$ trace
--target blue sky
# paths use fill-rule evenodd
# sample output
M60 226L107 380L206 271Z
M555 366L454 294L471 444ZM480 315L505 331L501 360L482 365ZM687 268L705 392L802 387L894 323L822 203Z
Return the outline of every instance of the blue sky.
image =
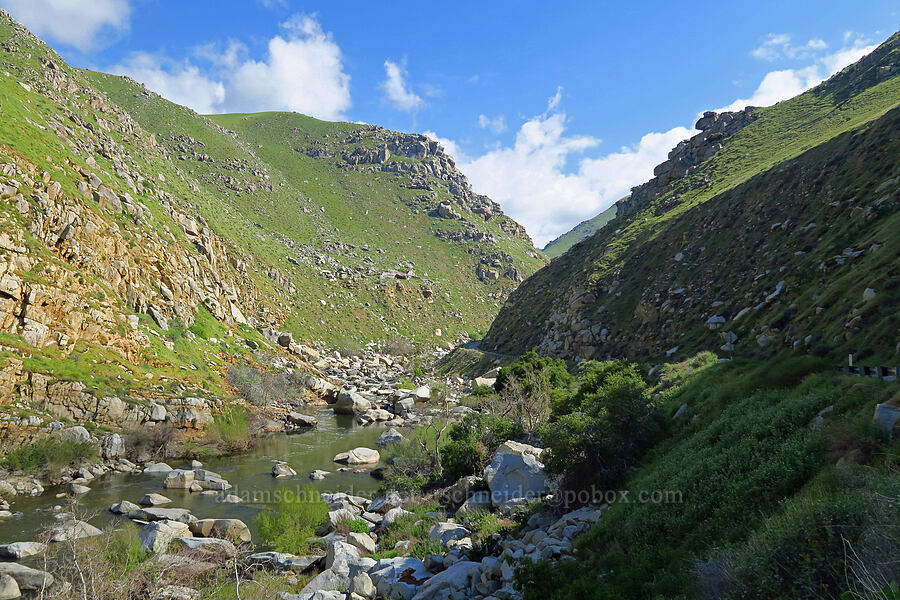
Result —
M73 65L132 75L167 97L202 112L294 110L318 117L375 123L394 129L427 133L445 144L478 191L490 195L527 228L539 246L602 210L652 175L652 169L680 139L688 137L698 114L705 110L771 104L805 90L857 58L900 28L900 8L895 1L756 1L752 3L676 2L458 2L454 3L267 0L220 1L114 0L0 0L0 4L54 47Z

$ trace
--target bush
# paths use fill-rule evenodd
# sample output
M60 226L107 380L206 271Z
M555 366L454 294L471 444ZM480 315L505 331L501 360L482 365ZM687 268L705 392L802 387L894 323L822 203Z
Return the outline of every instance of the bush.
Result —
M381 487L382 491L395 491L407 493L420 493L423 487L440 479L441 475L439 460L436 460L435 449L437 449L437 457L441 457L440 450L446 443L446 438L442 435L444 422L437 422L429 426L415 429L401 442L390 446L382 452L382 459L389 467L385 475L385 480Z
M59 468L80 460L97 458L97 449L92 443L64 440L53 437L42 437L29 444L11 451L2 458L2 465L12 470L31 471L41 469L47 470Z
M288 489L279 490L280 501L276 511L263 511L257 515L256 522L259 529L261 538L271 545L276 551L297 554L303 554L309 552L309 540L326 521L329 507L321 498L314 485L308 484L299 495Z
M277 400L290 400L298 395L297 384L289 375L282 373L273 373L248 365L238 365L229 367L227 375L227 380L246 401L258 406L266 406Z
M548 473L559 476L562 490L577 491L590 489L609 490L623 483L645 451L658 439L661 428L659 411L651 404L648 389L635 366L627 363L607 363L594 363L581 376L582 383L578 390L558 405L558 409L573 409L571 413L561 415L541 430L541 438L548 451L544 458Z
M250 417L246 408L239 406L233 406L219 414L215 415L213 423L210 427L208 433L211 440L222 449L232 453L246 450L251 446Z
M464 476L480 473L496 449L506 440L521 438L524 434L524 428L508 419L499 418L490 413L469 413L461 421L450 426L447 433L448 441L441 449L441 458L444 480L454 481Z

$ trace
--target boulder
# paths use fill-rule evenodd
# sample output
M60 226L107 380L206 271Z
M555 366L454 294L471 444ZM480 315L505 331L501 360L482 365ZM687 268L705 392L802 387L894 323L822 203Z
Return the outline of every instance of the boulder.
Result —
M383 516L380 524L384 527L389 527L400 517L413 514L411 512L398 507L388 510Z
M144 495L139 501L140 506L156 506L169 503L173 501L166 497L159 494L154 493L150 493Z
M272 475L277 478L293 477L297 475L296 471L284 462L279 462L274 464L272 468Z
M195 535L206 537L215 537L234 541L247 542L251 542L251 534L249 529L243 521L236 519L202 519L190 524L191 532Z
M470 536L470 531L463 526L455 523L445 522L435 523L429 534L430 541L439 542L445 546L450 542Z
M426 401L431 399L431 388L426 385L422 385L414 390L413 397L418 401Z
M429 579L420 586L413 600L428 600L442 598L449 598L457 594L462 594L462 597L469 597L468 591L470 584L473 580L480 581L479 575L482 563L469 561L461 561L454 564L445 570Z
M512 440L508 440L498 447L496 454L512 454L521 455L530 454L539 460L544 450L544 449L534 446L518 442Z
M109 511L115 514L127 514L140 509L138 505L126 500L124 500L110 506Z
M369 534L352 532L347 535L347 543L357 548L362 554L374 554L377 550L375 542Z
M376 441L376 445L382 448L402 442L405 438L397 429L391 427L382 433Z
M174 469L166 463L151 463L144 468L144 473L168 473Z
M333 409L336 414L351 414L351 415L363 413L371 408L371 404L366 398L355 392L346 390L342 390L338 395L336 403L334 405Z
M119 433L114 433L104 437L101 446L101 457L108 459L116 459L123 456L125 452L125 440Z
M76 483L72 483L70 486L70 494L75 495L82 495L90 491L91 489L90 487L80 484Z
M312 480L321 480L331 473L323 470L315 470L309 473L309 478Z
M19 560L42 553L46 548L45 544L38 542L15 542L6 544L0 545L0 558L15 560Z
M168 549L170 544L178 538L186 537L190 534L188 525L181 522L165 520L150 522L142 528L138 535L143 550L148 553L161 554L165 553Z
M188 523L197 519L191 515L189 509L179 508L170 508L148 507L135 510L128 513L130 519L149 522L165 520Z
M882 425L884 427L891 433L900 419L900 407L885 403L876 404L875 412L873 418L873 423Z
M196 551L205 554L218 554L230 558L234 557L237 551L233 543L227 540L216 538L179 537L176 541L187 550Z
M70 520L54 528L51 533L50 542L61 542L95 536L102 534L101 530L86 522L78 520Z
M325 565L326 569L331 569L337 562L351 562L356 559L360 558L360 553L356 546L342 541L336 540L328 546L328 548L325 559Z
M16 563L0 562L0 577L5 575L11 577L16 583L20 590L39 590L50 586L54 583L54 578L51 574L41 570L35 569Z
M176 469L169 472L166 476L163 486L167 489L190 489L195 480L195 475L193 470Z
M489 511L491 508L491 496L489 492L485 491L481 491L475 493L464 502L459 508L456 513L457 518L462 518L472 513L472 512L484 510Z
M169 584L161 587L153 593L149 600L195 600L200 593L189 587L178 585Z
M12 600L21 597L21 590L16 580L11 575L5 574L0 574L0 600Z
M358 415L357 420L357 424L366 425L378 422L383 422L391 420L395 417L393 414L386 410L378 408L371 408Z
M531 454L509 454L497 453L490 464L484 470L484 478L487 482L491 493L492 502L496 505L502 504L512 499L537 499L546 491L547 483L547 477L544 471L544 466Z
M432 576L421 560L410 557L399 557L379 560L368 573L379 594L387 598L409 600L413 598L421 585Z
M402 506L403 502L399 493L392 491L373 500L369 506L367 511L374 513L384 513L394 508Z
M316 417L297 412L290 412L287 416L288 423L300 427L312 427L317 425L318 421Z
M0 497L11 498L16 496L16 490L14 486L3 480L0 480Z
M56 436L65 441L82 442L90 442L91 438L90 433L83 426L73 426L75 427L63 428L56 433Z
M377 463L380 459L380 453L376 450L363 447L359 447L349 451L337 454L333 460L333 462L351 465L370 464Z
M367 573L360 573L351 580L349 592L363 598L374 598L377 593L376 587Z

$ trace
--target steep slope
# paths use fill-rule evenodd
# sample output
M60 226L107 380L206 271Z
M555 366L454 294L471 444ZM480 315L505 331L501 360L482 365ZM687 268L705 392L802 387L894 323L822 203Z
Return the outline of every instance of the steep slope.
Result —
M854 351L873 361L895 357L897 341L898 255L898 147L900 87L900 36L894 36L868 56L807 93L769 108L752 110L753 119L728 137L703 162L678 166L669 161L657 169L657 178L633 191L627 203L620 203L616 230L606 229L580 243L521 285L501 311L482 346L513 353L533 346L546 353L566 357L650 357L722 347L722 335L729 331L738 336L735 353L768 353L784 347L834 356Z
M591 236L616 217L616 206L613 206L593 217L580 223L571 230L548 243L542 250L544 254L552 260L558 257L567 251L575 244Z
M427 139L362 125L323 122L296 115L276 114L218 117L234 131L165 100L124 78L70 68L54 51L0 10L0 438L5 449L16 445L52 420L69 419L95 427L120 428L150 420L164 409L179 426L202 426L235 394L224 377L230 364L282 355L274 331L289 331L298 339L351 346L401 335L424 343L454 338L458 333L485 327L509 290L544 261L523 231L486 197L475 195L442 148ZM292 361L308 350L294 344Z
M273 280L285 294L290 316L284 326L297 336L348 345L400 335L419 340L451 339L460 331L484 331L504 298L522 279L544 263L522 227L504 215L496 203L474 193L443 148L423 136L398 133L374 126L324 122L297 114L273 113L204 117L169 102L125 78L84 71L84 75L158 139L187 178L193 179L197 192L196 209L217 230L267 264L274 274Z

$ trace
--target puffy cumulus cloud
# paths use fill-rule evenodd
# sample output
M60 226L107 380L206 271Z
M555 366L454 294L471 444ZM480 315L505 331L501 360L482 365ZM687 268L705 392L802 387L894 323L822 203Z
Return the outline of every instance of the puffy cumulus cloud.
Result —
M324 119L340 119L351 105L350 78L344 71L341 50L330 34L325 32L313 17L298 15L282 25L285 35L278 35L268 40L266 57L260 61L249 57L247 46L231 39L226 45L212 44L195 48L194 57L210 68L204 71L189 61L178 62L157 56L138 54L112 68L113 72L125 74L145 83L147 87L176 102L181 103L202 113L227 112L254 112L272 110L294 111Z
M287 35L273 37L268 44L268 55L265 61L248 60L239 65L228 80L226 106L231 111L290 110L325 119L339 119L351 105L350 88L350 76L343 71L342 52L330 34L325 32L314 18L299 14L283 25Z
M478 123L481 128L489 130L497 134L504 132L507 128L505 117L504 115L499 115L493 118L490 118L483 114L480 114L478 118Z
M56 42L73 47L86 54L101 46L118 31L128 30L131 11L130 0L1 0L0 7L9 11L11 15L39 36L45 36Z
M207 114L215 112L220 108L226 96L225 86L220 82L203 75L197 67L187 62L177 63L146 53L134 53L124 61L110 68L111 73L127 75L145 84L147 88L174 102L187 106L201 113Z
M803 59L808 58L827 48L827 43L819 38L813 38L802 44L793 44L791 36L786 34L777 34L769 33L762 44L751 51L751 55L756 58L768 61L773 61L784 58L789 59Z
M585 153L598 147L600 140L591 136L568 135L565 113L559 110L562 95L559 91L549 100L547 111L526 121L518 130L512 145L497 147L479 156L468 156L451 140L441 138L432 132L425 133L440 142L455 159L477 192L486 194L501 204L505 212L525 226L537 245L541 246L569 230L576 224L601 212L629 193L630 188L652 178L653 167L666 159L668 152L680 141L690 136L692 132L683 126L661 133L648 133L635 144L604 155L589 157ZM565 168L573 159L578 167L572 170Z
M860 37L849 38L845 37L845 42L850 44L835 52L820 57L812 64L801 68L778 70L767 73L759 85L750 97L737 99L726 106L716 109L718 112L740 110L747 106L768 106L795 96L813 87L861 58L875 49L877 45L868 44Z
M395 108L407 112L412 112L424 106L424 100L410 89L406 81L407 74L405 63L397 63L386 59L384 65L386 78L380 86L387 99Z

